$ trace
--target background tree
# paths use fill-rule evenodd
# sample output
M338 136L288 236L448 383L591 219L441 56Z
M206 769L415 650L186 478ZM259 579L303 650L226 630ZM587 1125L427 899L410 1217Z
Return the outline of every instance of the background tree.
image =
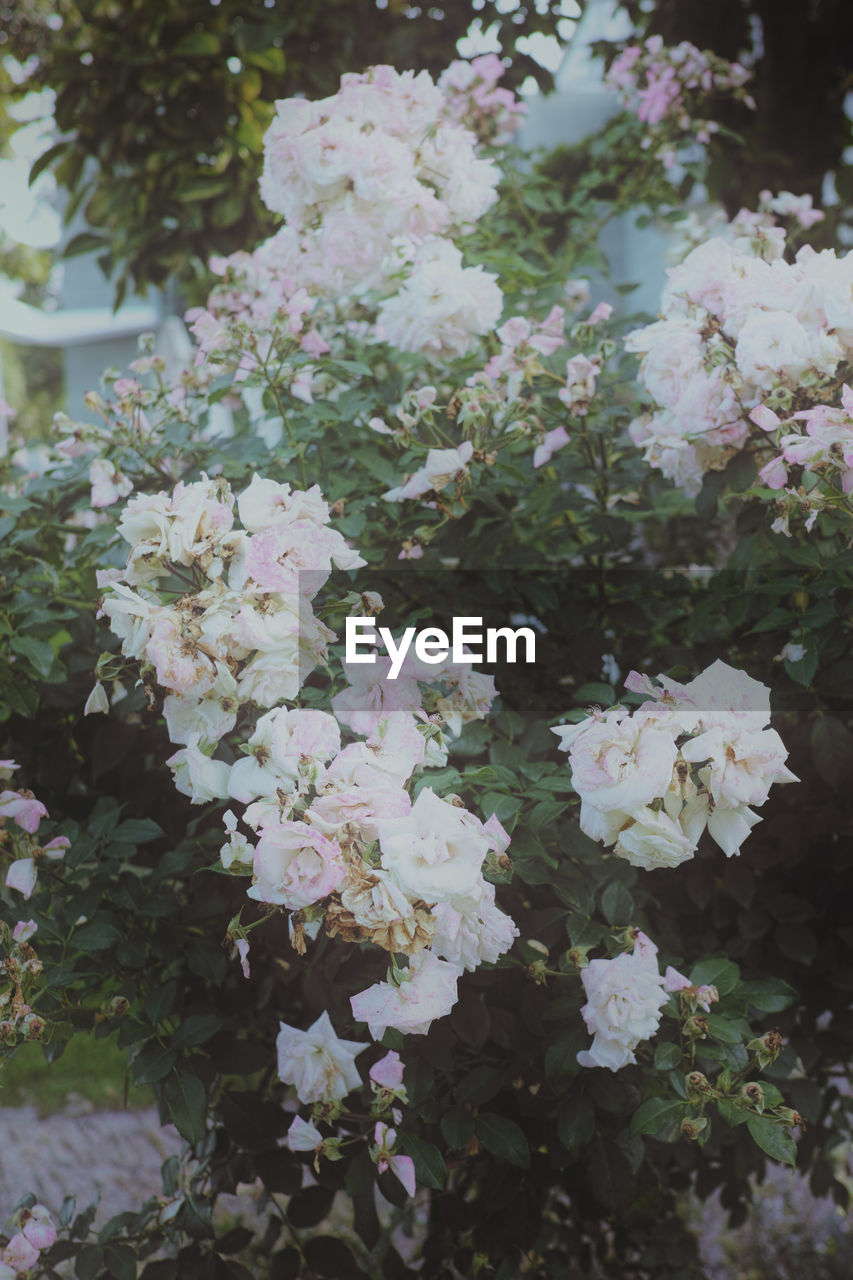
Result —
M553 79L530 55L518 51L518 39L536 33L555 34L564 15L560 3L523 2L510 12L500 11L495 0L468 0L441 8L409 6L397 0L326 0L321 4L295 4L280 0L164 0L153 6L142 0L60 0L56 6L0 4L4 48L22 62L34 60L17 92L51 88L56 92L55 121L63 136L34 166L34 174L49 167L69 194L68 220L81 208L93 230L76 237L71 250L101 249L101 265L109 275L116 270L118 295L178 276L186 282L205 273L208 256L249 248L271 233L276 221L260 200L257 187L263 138L277 99L300 94L316 98L334 93L342 73L382 62L437 74L456 56L456 45L475 19L496 30L503 51L513 59L505 80L511 88L532 74L546 91Z

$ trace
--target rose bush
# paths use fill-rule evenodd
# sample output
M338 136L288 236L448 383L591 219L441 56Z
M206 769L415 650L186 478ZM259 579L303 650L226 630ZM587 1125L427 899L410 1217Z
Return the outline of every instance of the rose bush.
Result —
M57 1213L59 1235L9 1263L44 1275L72 1257L77 1276L380 1275L699 1275L676 1200L691 1183L741 1213L767 1157L811 1167L816 1188L835 1186L830 1153L848 1129L832 1076L849 1059L846 795L853 759L845 662L850 566L840 502L811 541L772 533L727 460L720 514L654 475L629 433L644 392L623 337L644 321L593 301L585 281L599 224L621 209L606 184L632 163L638 172L626 198L664 207L674 191L657 157L637 166L637 118L615 122L592 144L574 190L545 163L521 175L511 154L481 155L475 135L499 137L512 104L495 92L491 63L476 77L452 67L440 86L381 67L345 80L331 103L282 103L266 170L290 220L267 243L222 263L207 307L194 314L195 359L174 378L151 349L89 397L90 421L60 419L43 474L6 463L0 667L8 701L4 726L20 789L3 791L7 1001L14 1015L4 1051L31 1037L54 1059L72 1035L116 1036L136 1083L152 1085L162 1118L186 1139L183 1154L164 1163L162 1195L102 1226L68 1201ZM536 632L536 664L406 660L393 682L389 659L364 668L343 659L344 619L380 614L392 636L462 615ZM692 316L683 343L661 343L659 387L680 395L686 361L709 404L730 385L704 368L704 330ZM226 1228L216 1202L244 1182L263 1188L263 1228ZM327 223L351 219L343 262L322 250ZM400 1251L414 1193L423 1207L411 1262ZM390 197L363 217L371 181ZM328 1219L339 1192L348 1217Z

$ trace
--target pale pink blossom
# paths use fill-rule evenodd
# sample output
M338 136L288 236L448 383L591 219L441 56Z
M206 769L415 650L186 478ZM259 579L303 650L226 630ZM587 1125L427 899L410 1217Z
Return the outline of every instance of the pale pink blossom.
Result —
M254 882L247 895L259 901L282 904L291 909L301 909L323 899L340 886L345 875L340 846L307 823L286 820L276 825L264 827L254 853Z
M0 791L0 817L11 818L17 825L30 834L35 834L42 818L48 816L48 812L45 806L33 796L24 792L16 792L9 790Z
M350 1001L354 1018L367 1023L372 1037L379 1040L390 1025L405 1034L426 1034L432 1022L448 1014L457 1000L457 983L459 972L455 966L439 959L424 949L410 959L408 969L397 974L398 982L381 982L352 997Z

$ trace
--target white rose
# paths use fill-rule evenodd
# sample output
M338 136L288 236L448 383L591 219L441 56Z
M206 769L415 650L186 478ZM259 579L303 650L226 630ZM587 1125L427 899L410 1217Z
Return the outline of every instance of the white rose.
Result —
M194 743L174 753L166 762L173 771L175 788L182 794L189 796L194 805L227 798L230 772L230 766L224 762L213 760L202 752Z
M495 903L495 885L483 881L479 891L466 898L437 904L432 911L436 924L436 931L430 947L435 954L448 961L461 970L475 971L482 962L495 963L501 955L510 949L519 932L510 916L500 910Z
M407 894L431 904L471 893L479 882L481 866L490 846L489 839L480 822L471 814L438 797L430 788L423 788L407 817L377 822L382 864Z
M663 810L656 812L646 806L632 811L628 823L619 832L614 849L615 853L633 865L648 870L664 867L674 867L694 856L697 847L680 825Z
M362 1043L339 1039L325 1010L307 1031L301 1031L282 1022L276 1042L279 1076L282 1082L294 1085L300 1102L306 1104L343 1099L349 1093L360 1086L361 1078L353 1060L368 1046Z
M640 715L629 716L624 708L619 707L585 720L576 733L563 739L572 742L569 758L573 786L578 795L599 810L618 809L628 811L663 796L670 782L677 753L672 730Z
M657 949L644 935L638 934L633 953L624 953L613 959L595 959L580 974L588 998L580 1013L594 1039L592 1047L577 1054L581 1066L600 1066L615 1071L636 1060L634 1052L638 1044L656 1033L660 1020L660 1011L668 998L662 987L664 980L659 973L656 956Z

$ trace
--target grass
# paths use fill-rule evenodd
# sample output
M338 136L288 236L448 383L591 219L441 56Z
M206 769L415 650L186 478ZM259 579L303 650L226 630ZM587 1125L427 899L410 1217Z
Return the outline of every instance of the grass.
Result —
M127 1059L112 1037L99 1040L90 1035L77 1034L70 1040L64 1054L50 1065L46 1062L41 1046L36 1043L25 1043L0 1070L0 1108L34 1105L42 1116L60 1110L70 1102L82 1099L102 1108L122 1108L125 1104L132 1108L151 1106L153 1098L150 1087L135 1086L128 1079L126 1097Z

